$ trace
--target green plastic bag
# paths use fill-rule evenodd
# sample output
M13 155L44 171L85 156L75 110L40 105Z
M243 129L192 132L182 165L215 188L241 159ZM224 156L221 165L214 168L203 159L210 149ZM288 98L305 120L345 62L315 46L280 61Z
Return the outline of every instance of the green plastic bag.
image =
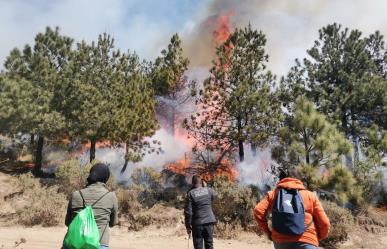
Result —
M76 215L70 224L66 235L64 240L64 244L67 248L72 249L100 249L100 237L98 228L94 218L94 214L91 206L87 206Z

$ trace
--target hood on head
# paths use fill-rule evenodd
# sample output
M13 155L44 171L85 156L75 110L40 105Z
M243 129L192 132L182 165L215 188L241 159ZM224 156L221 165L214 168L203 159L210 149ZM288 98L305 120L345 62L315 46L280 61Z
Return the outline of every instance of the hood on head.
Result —
M283 179L277 183L277 187L281 188L292 189L304 190L306 189L304 185L300 180L293 178L285 178Z

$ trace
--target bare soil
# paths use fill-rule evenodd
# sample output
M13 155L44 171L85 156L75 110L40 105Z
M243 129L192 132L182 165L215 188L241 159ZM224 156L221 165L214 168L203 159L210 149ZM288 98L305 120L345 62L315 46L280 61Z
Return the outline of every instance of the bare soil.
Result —
M115 249L169 249L188 248L189 242L189 248L193 249L192 242L185 236L176 236L173 229L166 229L148 228L139 232L129 232L125 229L121 228L115 228L111 230L110 248ZM60 248L64 236L66 232L66 227L55 227L51 228L37 227L30 228L16 227L0 227L0 249L20 248L29 249L49 249ZM214 240L215 248L230 249L270 249L274 247L268 241L253 234L245 234L238 240ZM15 247L16 243L20 243L21 239L27 241Z

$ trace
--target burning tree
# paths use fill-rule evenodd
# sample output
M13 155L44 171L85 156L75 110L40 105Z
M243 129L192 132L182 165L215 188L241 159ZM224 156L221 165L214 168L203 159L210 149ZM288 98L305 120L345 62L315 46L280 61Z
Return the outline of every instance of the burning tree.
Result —
M194 153L202 160L209 161L205 158L217 157L215 167L220 167L223 159L228 157L232 158L233 153L237 150L239 154L239 161L244 161L244 148L246 143L250 143L256 146L264 146L274 132L281 117L280 105L276 95L273 91L275 77L267 70L265 64L268 60L268 56L265 52L264 48L266 41L264 33L253 30L250 25L243 29L236 29L225 42L216 49L216 58L210 71L211 75L204 83L204 88L201 92L197 104L199 111L184 121L184 126L188 131L189 135L196 139L197 145L194 149ZM206 151L207 156L202 155Z
M161 50L161 57L157 58L153 66L151 74L153 87L157 96L158 96L157 107L160 113L167 116L166 117L171 134L175 135L176 129L176 125L182 123L178 116L182 115L182 105L188 102L193 95L196 85L194 81L189 81L185 74L188 69L189 60L183 56L183 50L181 46L181 41L178 34L174 34L171 39L167 49Z

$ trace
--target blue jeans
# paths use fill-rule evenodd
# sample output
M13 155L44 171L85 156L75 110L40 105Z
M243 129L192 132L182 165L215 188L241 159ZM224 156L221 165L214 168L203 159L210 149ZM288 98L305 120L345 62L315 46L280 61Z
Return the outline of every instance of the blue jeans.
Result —
M281 243L273 242L274 244L274 248L277 249L317 249L317 247L313 245L305 243L300 242L288 243Z

